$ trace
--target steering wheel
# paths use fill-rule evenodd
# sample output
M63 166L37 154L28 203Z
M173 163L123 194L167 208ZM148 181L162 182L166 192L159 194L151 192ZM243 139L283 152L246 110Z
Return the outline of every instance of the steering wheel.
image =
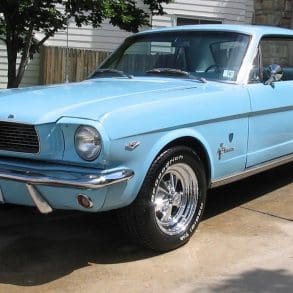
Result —
M205 73L206 73L211 70L214 69L214 71L218 71L216 70L219 69L219 65L215 64L213 64L209 66L205 69Z

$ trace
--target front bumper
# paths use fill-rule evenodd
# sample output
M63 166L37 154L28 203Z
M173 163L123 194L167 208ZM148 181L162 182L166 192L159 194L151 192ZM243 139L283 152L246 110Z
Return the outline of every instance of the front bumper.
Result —
M91 169L81 172L69 170L68 171L49 168L48 170L42 170L31 168L27 168L5 165L0 166L0 179L17 182L24 183L31 198L41 213L48 213L53 210L48 202L38 189L37 186L62 187L87 190L95 190L115 184L128 181L130 179L134 176L134 172L132 170L125 168L103 170Z
M64 187L70 187L82 189L97 189L121 182L127 181L133 177L134 173L131 169L112 169L100 171L97 173L93 172L86 173L53 171L51 170L46 171L26 170L13 168L6 168L0 167L0 179L6 179L21 182L34 185L44 185Z

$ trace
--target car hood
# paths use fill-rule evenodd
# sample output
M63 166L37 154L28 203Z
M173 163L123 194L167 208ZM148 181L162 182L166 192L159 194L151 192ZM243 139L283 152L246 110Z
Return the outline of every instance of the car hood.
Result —
M162 78L153 78L107 78L87 80L83 82L41 87L37 87L18 89L0 90L0 120L7 120L12 117L11 121L35 124L39 124L55 122L62 117L75 117L87 119L99 120L106 115L116 110L126 109L130 106L153 102L159 99L166 99L179 90L201 87L201 84L195 81L178 79Z

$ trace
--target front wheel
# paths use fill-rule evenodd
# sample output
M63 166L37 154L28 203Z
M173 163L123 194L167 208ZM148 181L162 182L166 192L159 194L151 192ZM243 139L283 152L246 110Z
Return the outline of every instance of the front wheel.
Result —
M198 155L192 149L182 146L175 146L161 153L155 160L151 166L147 174L141 189L136 199L132 204L121 211L122 223L126 228L127 232L142 244L152 249L160 251L166 251L174 249L186 243L195 231L198 225L204 210L206 194L206 179L204 168Z

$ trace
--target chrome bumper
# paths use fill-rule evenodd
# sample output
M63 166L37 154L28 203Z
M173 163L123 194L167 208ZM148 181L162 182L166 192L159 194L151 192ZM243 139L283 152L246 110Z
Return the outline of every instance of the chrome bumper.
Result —
M32 169L28 170L12 167L0 166L0 179L4 179L13 181L25 183L27 189L31 198L41 213L49 213L53 211L53 209L36 187L36 185L56 186L61 187L84 189L97 189L118 183L127 181L134 176L134 172L129 169L113 169L101 171L95 174L94 170L88 173L57 171L47 170L49 171L41 171ZM3 196L0 188L0 198L4 204Z
M129 169L115 169L105 170L95 173L94 170L88 173L69 172L59 171L54 171L50 170L46 171L26 170L14 168L9 168L0 166L0 179L5 179L24 183L34 185L45 185L50 186L69 187L83 189L97 189L108 186L114 184L127 181L134 176L134 172Z

